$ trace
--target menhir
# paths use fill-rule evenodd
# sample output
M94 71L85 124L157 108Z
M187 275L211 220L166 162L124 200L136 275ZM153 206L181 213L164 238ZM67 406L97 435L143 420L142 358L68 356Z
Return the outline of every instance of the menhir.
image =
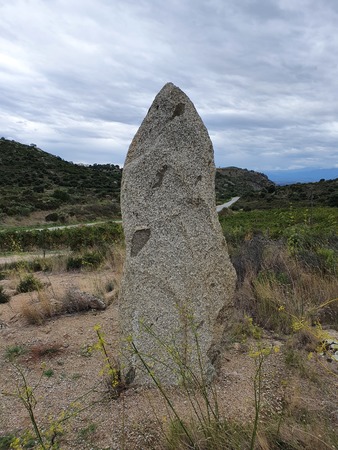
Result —
M121 197L122 218L126 245L126 258L119 305L120 328L122 341L122 368L127 381L144 384L151 383L144 363L163 384L178 384L191 378L192 374L210 381L214 375L218 357L220 340L231 309L235 283L235 272L230 261L216 211L215 199L213 147L207 131L192 102L178 87L168 82L157 95L130 146L123 170Z

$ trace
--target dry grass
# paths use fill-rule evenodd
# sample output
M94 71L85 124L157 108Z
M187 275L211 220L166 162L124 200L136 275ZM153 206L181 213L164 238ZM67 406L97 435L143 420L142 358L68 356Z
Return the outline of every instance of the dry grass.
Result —
M10 295L7 293L2 285L0 285L0 304L7 303L10 301Z
M90 309L105 309L105 302L101 299L89 293L72 288L70 288L65 290L62 294L59 294L57 298L50 296L50 292L45 290L38 291L37 297L35 297L21 306L21 313L26 322L30 324L41 325L47 320L53 317L68 313L76 313L89 310Z
M120 289L123 273L123 269L125 258L125 248L124 244L120 244L115 246L113 251L108 256L108 262L113 271L112 281L113 285L113 289L117 298L119 295Z
M323 275L320 269L316 271L305 266L289 253L286 247L278 243L265 240L261 238L250 244L246 243L242 252L235 259L235 264L239 277L239 281L235 299L236 306L246 314L254 318L255 322L264 328L287 334L292 331L292 323L297 318L306 319L310 325L319 320L323 323L334 328L338 328L338 301L322 306L327 301L337 297L338 287L338 278L333 275Z
M240 280L236 295L236 308L254 319L254 323L279 333L289 333L292 329L292 314L306 317L309 324L321 317L330 325L334 322L336 303L324 308L318 308L324 301L338 294L338 281L333 277L311 270L292 257L284 246L261 238L253 242L247 242L237 265ZM289 388L289 394L285 399L284 415L279 427L277 417L268 417L261 423L256 445L257 450L270 450L315 448L319 450L330 449L335 441L325 423L326 418L315 408L323 398L319 395L312 396L306 391L299 395ZM31 295L31 300L22 307L22 313L29 323L40 324L67 309L62 303L68 304L67 296L70 285L112 302L118 295L123 271L124 249L120 247L107 254L104 268L97 272L60 274L59 281L63 276L68 282L58 286L47 274L38 273L39 278L47 277L49 285ZM228 420L204 430L190 419L188 414L184 416L196 442L196 449L206 450L229 449L248 449L251 425L249 416L240 419L240 423ZM313 362L307 360L308 353L315 350L318 340L305 328L296 334L286 344L279 354L283 363L283 370L308 387L312 382L307 375ZM135 435L145 434L144 443L151 436L156 436L149 446L132 446L128 448L187 449L187 443L179 425L170 419L160 428L149 419L153 411L145 415L145 429L141 429L141 416L129 421L128 427L139 426ZM42 338L45 342L45 328L51 343L38 343L29 348L29 356L37 363L44 358L50 358L65 352L63 359L72 358L71 365L72 370L78 350L66 351L57 341L59 335L51 339L53 331L63 322L59 320L52 326L41 327ZM243 344L243 351L234 354L231 346L227 365L238 359L242 363L230 372L228 365L224 370L224 379L220 380L219 392L221 396L227 391L240 391L239 397L243 396L243 383L230 385L224 383L248 370L247 349ZM115 400L112 410L122 412L122 401L127 403L126 417L139 409L135 395L144 395L130 390L122 394L120 403ZM256 335L248 325L248 319L241 319L241 325L248 341ZM63 320L78 320L77 327L81 329L83 317L72 316ZM222 413L227 414L228 406L235 402L233 398L222 406ZM75 375L83 376L84 364L82 360ZM76 340L71 336L71 347L83 334L78 334ZM241 405L249 398L250 394L239 400ZM103 387L111 390L111 379ZM275 392L268 391L267 395L274 397ZM321 383L317 374L316 387ZM97 320L89 314L86 319ZM265 332L257 327L258 332L263 332L265 338ZM116 341L108 342L113 347ZM31 332L36 333L35 329L31 326ZM263 339L260 334L256 339ZM240 417L236 413L232 417ZM275 370L272 363L271 370Z
M105 269L109 270L109 278L106 271L104 276L99 272L94 271L84 277L79 277L75 274L69 278L75 280L62 288L59 286L54 286L48 273L40 273L38 278L41 287L36 293L32 294L30 299L22 304L21 309L21 313L27 323L39 325L43 324L46 320L64 313L85 311L92 308L78 296L73 294L77 290L93 295L93 296L103 300L106 305L110 304L118 298L123 269L124 253L124 247L120 246L116 246L111 252L107 252L107 256L105 262ZM21 279L28 275L21 270L20 275ZM62 264L65 268L66 262L65 257L62 257ZM45 280L43 285L40 280Z
M108 251L106 255L106 260L105 267L111 270L109 277L106 277L103 282L101 278L99 279L93 279L91 287L89 287L91 293L105 299L107 305L108 305L117 300L119 296L120 289L123 272L123 268L125 256L125 247L121 244L117 244L112 251Z
M46 291L41 290L37 292L37 297L33 298L28 302L22 304L21 309L21 313L25 320L30 324L35 325L33 324L39 325L45 322L47 319L59 314L60 312L60 306L55 300L50 298L50 297Z

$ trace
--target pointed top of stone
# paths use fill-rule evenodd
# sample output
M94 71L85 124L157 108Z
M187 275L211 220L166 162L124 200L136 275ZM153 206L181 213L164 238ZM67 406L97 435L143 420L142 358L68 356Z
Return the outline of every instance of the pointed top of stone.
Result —
M157 95L154 101L158 99L166 97L175 100L175 97L179 96L183 97L190 102L191 102L189 98L179 87L175 85L171 82L167 82L162 88Z
M207 131L194 105L187 95L178 87L171 82L167 82L156 96L130 146L125 164L127 164L144 152L146 148L153 146L159 137L170 136L171 142L167 145L172 146L174 137L180 141L180 148L190 141L193 142L204 137L208 143L210 150L210 156L213 162L213 152L211 142ZM196 130L200 130L199 131L196 137Z

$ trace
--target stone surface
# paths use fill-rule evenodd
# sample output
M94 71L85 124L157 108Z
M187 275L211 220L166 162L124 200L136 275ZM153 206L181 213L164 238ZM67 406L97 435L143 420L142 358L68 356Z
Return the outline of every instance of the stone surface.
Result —
M93 309L102 310L106 309L106 305L103 300L89 293L80 290L75 288L70 288L67 292L67 294L64 301L63 310L70 313L86 310Z
M235 272L230 262L216 211L214 179L215 175L212 144L207 131L192 102L178 87L169 82L159 92L129 148L123 171L121 195L121 206L126 245L126 257L119 306L123 369L128 381L145 384L149 382L149 377L144 372L139 358L127 350L131 340L160 381L167 384L180 383L182 375L176 364L179 356L181 366L187 366L195 373L212 379L219 354L219 345L224 326L231 309L235 282Z

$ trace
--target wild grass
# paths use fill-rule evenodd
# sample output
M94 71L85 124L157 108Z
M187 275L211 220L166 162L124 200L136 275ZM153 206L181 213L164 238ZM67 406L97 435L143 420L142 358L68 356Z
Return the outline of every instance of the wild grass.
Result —
M36 291L40 290L43 286L39 279L37 278L32 274L26 274L20 281L17 287L17 291L20 293L24 293Z
M254 338L256 342L256 349L250 351L250 355L255 361L255 369L252 381L253 385L255 410L254 420L240 421L225 418L226 410L219 408L217 392L213 390L213 385L200 384L182 384L177 388L180 392L179 396L185 407L183 413L174 399L170 390L163 386L153 370L151 359L146 361L133 344L135 354L142 362L167 405L169 420L160 424L165 440L161 448L168 450L176 449L181 450L189 449L204 450L269 450L290 449L299 450L307 448L325 449L334 448L335 438L326 415L312 401L311 396L304 401L301 397L297 397L288 380L284 381L284 394L270 392L269 395L280 395L280 408L272 414L262 416L263 390L265 375L264 365L273 364L274 355L279 352L279 347L264 347L262 331L248 318L246 322L248 330L247 339ZM314 381L320 385L318 375L311 366L306 352L316 348L317 343L313 336L302 329L298 338L283 349L282 355L285 359L286 369L311 382ZM189 372L183 361L181 369L190 373L189 380L198 380L201 376L195 372ZM178 355L174 356L173 369L177 364ZM296 349L296 342L304 348ZM270 361L265 361L268 356Z
M5 351L5 357L10 361L12 361L16 358L20 356L25 354L27 350L26 347L25 347L21 345L10 345L12 346L8 346Z
M199 422L191 420L184 425L187 430L192 442L189 441L180 421L174 419L170 423L167 433L167 450L183 450L187 449L206 450L226 450L249 449L250 435L250 427L247 425L224 419L218 422L213 421L208 425L201 425Z
M97 270L103 263L105 259L104 251L95 250L91 251L84 252L79 255L69 256L67 260L67 271L84 269L87 270Z
M32 297L29 301L22 304L21 309L21 314L28 324L35 325L40 325L44 323L49 319L55 317L65 314L72 314L90 310L91 309L105 309L105 301L88 293L74 288L70 288L58 294L57 298L47 290L42 290L38 291L36 296Z
M0 304L8 303L10 300L10 295L7 293L2 285L0 285Z
M245 236L255 234L259 232L268 237L277 238L286 236L293 231L297 231L300 234L307 234L309 241L313 235L319 238L324 238L336 235L338 231L338 208L318 207L311 208L299 207L295 208L291 205L287 208L269 210L237 211L230 214L220 215L220 221L224 232L228 242L233 242L237 240L242 241Z
M61 251L47 254L45 257L33 255L28 253L23 255L14 255L17 259L13 261L4 262L1 266L4 276L21 272L27 272L31 273L42 272L47 273L64 271L66 268L66 263L67 257L69 252ZM5 256L14 256L9 254Z
M6 434L1 436L0 437L0 450L8 450L11 448L11 444L15 438L15 435L13 434Z
M51 250L63 250L65 249L74 251L87 250L91 248L112 246L123 238L122 228L120 223L109 221L110 222L99 223L92 226L80 226L50 230L46 229L42 230L34 230L26 231L8 230L0 232L0 252L17 252L36 251L40 250L44 253Z
M261 342L266 334L276 336L285 342L280 353L289 377L320 384L320 377L315 372L309 354L316 352L321 341L321 333L317 333L318 321L325 327L338 328L338 301L334 301L338 291L337 262L338 243L335 211L323 208L313 212L286 210L267 214L265 211L230 214L222 220L231 255L238 277L235 303L238 319L234 326L236 338L245 343L242 351L247 354L250 342ZM224 417L226 411L219 410L212 385L197 382L199 374L189 373L189 369L180 364L182 369L189 374L183 380L195 380L193 387L183 383L180 400L189 406L182 415L173 402L178 418L172 411L167 422L162 425L163 449L229 450L248 449L270 450L315 448L319 450L331 448L338 443L330 428L333 424L326 425L327 416L316 412L310 399L305 400L289 393L283 400L283 412L267 418L261 417L260 408L256 416L256 430L253 442L253 422L250 418L240 423ZM93 293L99 297L104 297L109 293L118 296L124 258L124 247L114 245L113 251L106 250L100 268L110 267L111 272L103 279L95 276L96 267L82 279L80 288ZM66 291L50 292L48 287L39 289L30 302L23 306L22 314L31 324L39 324L69 309L69 295ZM109 355L109 348L101 343L100 349L104 359L107 385L112 393L111 398L116 401L117 384L122 387L121 379L115 377L118 365L115 361L108 367L104 347ZM32 358L36 361L59 354L62 350L58 345L50 347L42 345L38 348L29 350ZM14 358L21 350L10 349L7 358ZM85 249L78 254L82 261L85 252L95 252L96 248L89 250ZM165 390L168 400L172 402L170 390ZM66 267L66 257L62 266ZM255 393L259 387L256 383Z
M287 241L281 240L276 241L260 235L252 237L233 249L232 258L238 277L237 289L235 297L235 303L238 310L253 318L256 323L266 329L286 334L292 332L292 323L296 316L304 318L311 324L319 320L325 325L337 328L337 322L338 302L331 302L323 306L328 300L336 298L338 290L338 278L335 272L327 271L323 274L323 267L306 264L298 251L291 250Z
M21 309L21 314L28 324L35 325L39 325L43 324L46 320L60 314L61 309L58 303L50 297L50 295L44 290L39 290L36 297L31 298L31 300L22 304Z
M327 208L318 208L310 213L305 209L278 211L268 214L264 211L253 211L249 213L227 214L222 220L224 232L227 238L232 260L236 269L238 280L235 298L235 307L239 318L234 326L233 332L244 341L251 338L260 340L262 336L261 331L271 331L280 336L284 335L287 343L282 352L286 368L311 381L320 383L320 379L309 360L309 355L318 351L323 334L316 324L320 323L325 326L337 329L338 307L338 280L337 211ZM167 437L168 441L168 448L227 449L297 449L310 448L327 449L336 441L325 424L325 417L318 415L313 430L306 428L311 415L305 407L297 420L296 408L290 399L283 408L283 416L263 422L258 429L255 443L250 442L250 424L240 426L232 422L216 423L210 429L210 437L202 424L195 420L185 420L183 429L181 422L175 418L171 421ZM256 419L260 421L260 411ZM233 435L238 440L233 442ZM224 426L227 432L223 434Z
M90 276L79 279L70 286L61 289L58 287L54 288L49 273L40 273L37 277L30 273L25 273L25 269L20 268L20 281L18 291L33 292L32 289L35 290L30 299L22 303L21 310L21 314L28 324L35 325L40 325L46 322L50 318L59 316L66 313L76 313L95 308L95 298L92 305L88 303L90 294L97 298L97 308L101 310L101 303L108 305L117 299L119 291L122 274L123 264L123 247L117 246L112 250L86 252L80 258L89 262L84 266L90 269ZM98 268L110 268L110 275L96 275ZM46 282L42 283L43 278L46 278ZM64 262L67 257L63 257ZM99 258L95 257L99 254Z

